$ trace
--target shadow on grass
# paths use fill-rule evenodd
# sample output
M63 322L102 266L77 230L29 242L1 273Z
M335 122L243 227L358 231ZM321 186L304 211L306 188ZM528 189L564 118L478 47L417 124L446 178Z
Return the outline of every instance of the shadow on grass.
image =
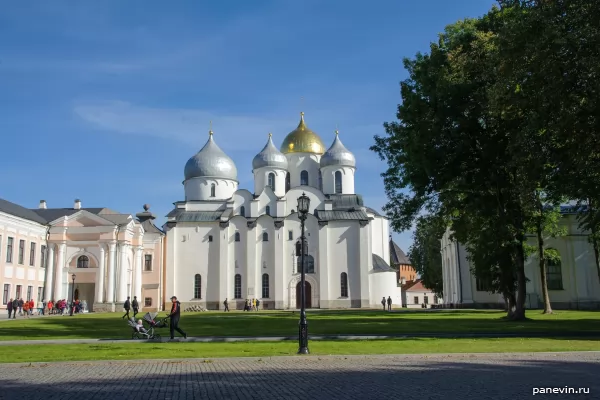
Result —
M600 364L597 357L592 361L549 360L543 357L505 360L501 358L491 361L459 359L455 361L446 361L439 357L426 360L415 357L355 357L321 358L307 357L271 359L219 360L144 361L115 363L87 363L66 365L26 366L0 366L2 398L7 400L77 398L89 400L100 399L153 399L157 398L240 399L408 399L530 399L535 388L584 388L589 394L579 394L577 398L595 398L600 391ZM538 394L535 398L565 398L568 394L562 396Z

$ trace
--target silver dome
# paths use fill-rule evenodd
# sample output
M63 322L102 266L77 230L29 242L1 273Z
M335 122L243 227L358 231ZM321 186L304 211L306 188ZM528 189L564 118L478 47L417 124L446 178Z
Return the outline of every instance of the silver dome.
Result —
M288 161L285 155L278 150L273 144L271 134L269 134L269 138L267 143L263 149L254 157L252 164L254 170L264 167L268 167L286 169L288 168Z
M338 132L336 130L336 136L334 141L330 148L324 153L320 160L320 166L321 168L329 166L343 166L356 167L356 162L355 157L343 144L339 138Z
M202 149L195 155L189 159L185 166L184 172L185 180L200 177L207 177L237 180L237 169L232 159L224 153L214 141L212 132L211 130L209 139Z

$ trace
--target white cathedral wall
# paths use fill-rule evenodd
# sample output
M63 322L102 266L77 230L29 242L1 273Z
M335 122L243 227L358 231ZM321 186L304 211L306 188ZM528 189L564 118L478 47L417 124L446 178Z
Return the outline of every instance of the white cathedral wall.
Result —
M308 172L309 180L309 186L319 189L318 182L320 155L305 153L288 153L286 156L288 160L288 170L290 174L290 187L292 188L300 186L300 179L301 171L305 170Z
M203 200L223 200L231 198L238 187L238 183L235 181L227 179L218 179L199 177L186 180L184 183L186 201ZM215 183L215 197L211 196L211 185Z
M271 173L275 174L275 193L278 197L282 197L285 193L285 183L287 171L280 169L265 167L258 169L253 171L254 175L254 192L257 194L262 192L264 188L268 185L268 175Z
M254 244L256 248L255 270L253 275L249 276L247 283L248 287L248 296L250 299L254 298L261 299L264 301L269 299L262 299L262 275L266 273L272 279L275 266L274 254L275 246L277 240L272 217L265 216L258 219L254 229L256 236L254 239ZM268 234L268 241L263 241L263 234ZM254 235L249 236L254 237Z
M349 167L332 166L328 166L321 169L322 176L323 182L323 192L326 194L335 194L335 172L339 170L342 174L342 194L355 194L355 188L354 184L355 178L355 168Z
M402 303L401 288L396 285L396 275L395 270L391 272L371 272L369 275L369 283L370 293L369 297L370 307L375 308L382 307L381 302L382 298L385 297L387 302L388 295L392 298L392 304L399 307Z
M243 189L235 192L233 196L234 205L233 214L236 215L241 215L241 207L243 206L245 210L245 216L249 218L251 210L251 203L253 199L253 195L247 190Z
M389 264L390 260L389 237L389 224L387 219L383 217L374 216L374 219L370 221L370 233L371 237L372 253L378 255L382 258Z

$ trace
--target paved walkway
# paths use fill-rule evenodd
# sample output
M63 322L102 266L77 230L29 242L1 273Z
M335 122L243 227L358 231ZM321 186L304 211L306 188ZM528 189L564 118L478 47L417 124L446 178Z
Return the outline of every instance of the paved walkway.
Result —
M387 356L373 356L240 358L201 360L158 360L119 362L87 362L43 364L0 364L0 398L8 400L47 400L80 399L92 400L147 399L322 399L333 400L398 399L405 400L448 399L530 399L535 388L588 389L590 394L537 394L535 399L586 398L600 398L600 352L584 353L486 354Z

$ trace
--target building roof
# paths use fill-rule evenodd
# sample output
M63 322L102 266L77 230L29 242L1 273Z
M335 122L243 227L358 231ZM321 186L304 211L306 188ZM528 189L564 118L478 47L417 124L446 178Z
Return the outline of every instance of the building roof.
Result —
M307 127L304 120L304 114L302 111L300 121L296 129L291 132L285 137L280 149L282 153L286 154L291 153L306 153L323 154L325 151L325 147L319 135Z
M28 220L42 224L47 224L47 220L32 210L26 208L19 205L0 198L0 211L14 216Z
M180 209L174 209L166 216L169 218L175 217L175 222L212 222L219 221L224 211L187 211Z
M202 149L188 160L184 169L184 176L185 180L199 177L212 178L222 178L237 181L237 169L232 159L227 155L223 151L215 142L213 138L213 132L210 131L208 140Z
M377 211L374 209L370 207L366 207L366 211L375 215L381 217L381 214Z
M359 208L364 206L362 196L355 194L331 194L326 196L326 198L332 201L332 208L335 210L342 209Z
M431 290L425 287L423 284L421 279L418 279L414 281L408 281L402 286L402 290L409 292L423 292L423 291L427 292L431 292Z
M372 254L373 268L374 272L397 272L392 268L391 268L383 258L376 254Z
M343 144L339 138L338 132L336 129L336 135L333 143L329 149L324 153L320 160L320 167L322 168L330 166L346 166L356 168L356 161L355 157Z
M277 149L273 143L272 136L269 132L269 137L267 143L264 147L254 158L252 162L253 170L256 170L264 167L268 167L284 169L288 169L288 161L286 156Z
M412 265L410 261L406 255L398 245L390 238L390 251L391 261L393 265Z
M348 211L336 210L328 211L322 210L316 210L317 218L322 221L345 220L368 220L369 218L365 211L361 210Z

